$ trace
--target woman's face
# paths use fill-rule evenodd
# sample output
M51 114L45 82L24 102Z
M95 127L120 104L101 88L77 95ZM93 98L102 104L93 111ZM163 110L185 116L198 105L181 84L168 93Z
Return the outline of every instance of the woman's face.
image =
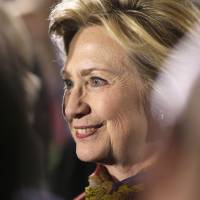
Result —
M127 162L129 155L136 160L138 156L141 152L146 140L147 128L146 118L139 94L142 89L142 85L136 71L135 66L130 65L123 49L108 34L105 28L101 26L92 26L80 30L73 39L70 45L68 58L62 73L65 84L65 92L63 105L64 113L69 125L73 137L76 143L76 151L79 158L84 161L91 161L105 163L110 163Z

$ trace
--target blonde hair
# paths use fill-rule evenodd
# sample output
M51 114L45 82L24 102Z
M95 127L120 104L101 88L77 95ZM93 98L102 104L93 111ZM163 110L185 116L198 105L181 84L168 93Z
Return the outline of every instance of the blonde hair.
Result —
M69 45L73 37L78 30L83 27L95 25L103 25L114 39L121 45L128 54L132 61L137 65L139 73L145 82L147 86L150 86L160 69L161 64L171 48L177 43L199 18L199 10L192 4L190 0L63 0L62 2L55 6L50 15L50 34L60 36L64 39L65 50L67 54Z

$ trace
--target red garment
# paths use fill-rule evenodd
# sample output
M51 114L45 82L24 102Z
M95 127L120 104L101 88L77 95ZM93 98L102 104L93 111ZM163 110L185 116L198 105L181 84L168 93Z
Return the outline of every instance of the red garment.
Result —
M77 197L72 200L85 200L85 192L82 193Z

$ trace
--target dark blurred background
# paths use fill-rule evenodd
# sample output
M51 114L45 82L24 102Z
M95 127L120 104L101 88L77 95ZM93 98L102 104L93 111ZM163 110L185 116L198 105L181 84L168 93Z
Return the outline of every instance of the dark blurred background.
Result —
M48 32L49 23L48 18L51 8L55 5L57 1L51 0L0 0L0 7L13 17L13 24L15 24L15 18L20 19L26 29L26 33L23 33L22 38L27 36L31 42L26 43L31 52L32 57L30 71L35 75L38 82L37 96L32 109L31 126L32 133L27 137L31 142L33 136L36 141L30 144L24 138L22 143L15 145L18 141L13 136L14 143L5 144L11 139L5 138L2 148L7 145L9 149L22 147L23 154L19 155L19 159L23 160L27 158L27 165L24 161L23 167L16 171L17 177L26 176L28 184L24 183L21 185L16 183L15 193L19 193L12 199L52 199L64 199L69 200L82 192L87 184L87 176L93 171L95 166L92 164L87 164L79 161L75 153L75 145L71 137L66 124L63 119L61 106L62 102L63 88L63 84L60 75L60 71L63 65L57 60L56 51L51 42ZM11 169L16 170L14 159L18 159L17 155L12 156L17 158L11 158L11 162L8 164ZM8 176L4 178L10 183L9 179L16 179L8 169ZM1 29L6 31L12 25L0 24ZM15 129L17 138L24 137L19 130ZM9 124L9 114L8 116L0 123ZM3 112L11 114L9 109L4 109ZM16 113L15 119L17 124L19 118ZM31 85L27 88L31 92L33 89ZM7 98L2 104L8 104ZM31 182L37 182L37 187ZM12 57L8 50L8 57ZM5 158L11 155L6 153ZM1 169L3 175L5 169ZM3 127L0 130L3 134ZM13 73L19 73L13 70ZM16 45L20 42L17 40ZM35 151L29 150L34 148ZM6 193L6 189L2 188ZM0 94L5 96L4 93ZM1 68L2 63L0 63ZM5 166L6 169L6 161Z

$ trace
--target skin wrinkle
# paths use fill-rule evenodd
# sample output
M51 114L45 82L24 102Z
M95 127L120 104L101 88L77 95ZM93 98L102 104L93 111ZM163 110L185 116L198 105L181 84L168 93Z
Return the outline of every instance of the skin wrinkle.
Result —
M108 35L105 28L101 26L92 26L81 30L73 39L70 45L69 56L64 69L64 75L67 74L74 83L74 85L65 98L65 106L64 111L76 143L76 151L79 158L84 161L90 161L104 164L112 176L120 180L129 176L127 175L134 174L140 168L144 167L142 163L142 158L139 160L139 155L143 155L146 148L147 124L147 118L140 100L140 90L142 90L141 81L136 68L128 59L122 47ZM72 128L75 125L88 125L102 123L102 128L98 129L97 133L83 140L79 140L76 136L76 130ZM106 80L106 84L93 87L90 83L90 77L96 77L96 76ZM88 70L92 68L96 68L100 70ZM139 161L141 163L135 164ZM79 115L80 117L75 117Z
M132 133L130 136L129 131L131 131L126 129L128 128L122 125L125 125L120 122L123 121L124 121L125 115L124 117L124 113L133 112L137 113L138 112L138 108L136 107L132 110L131 110L127 107L121 103L120 105L125 108L124 112L122 114L121 112L117 113L116 117L116 121L113 121L112 126L113 124L113 131L117 130L121 130L121 133L128 136L125 142L123 143L128 144L130 141L130 144L128 145L123 145L119 147L120 146L116 145L118 147L115 150L116 152L119 151L118 154L122 153L121 157L120 155L121 160L117 161L123 163L124 166L127 162L128 159L128 163L129 162L134 159L135 161L136 162L138 158L133 158L132 154L134 153L131 150L129 155L127 152L125 157L124 155L123 157L123 152L126 152L126 147L130 145L131 146L137 144L137 138L134 138L134 140L132 140ZM131 132L132 132L134 136L135 133L137 131L133 129ZM127 119L133 122L134 124L134 119ZM117 141L112 141L115 142ZM138 138L140 138L139 136ZM129 160L128 158L129 156Z

